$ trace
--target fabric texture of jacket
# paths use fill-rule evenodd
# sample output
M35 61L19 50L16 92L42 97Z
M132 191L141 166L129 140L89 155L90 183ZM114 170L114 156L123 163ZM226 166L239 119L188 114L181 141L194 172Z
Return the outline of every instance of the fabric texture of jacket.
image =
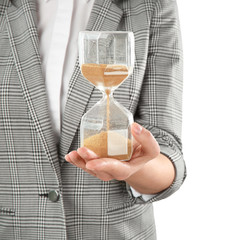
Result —
M159 144L162 153L170 158L175 166L176 176L172 185L147 202L133 196L128 184L123 181L112 180L107 182L102 181L75 167L65 161L64 157L69 151L77 149L80 143L79 130L80 121L83 114L101 99L101 93L81 76L78 60L70 80L67 100L62 122L61 138L58 145L56 145L52 128L44 79L42 75L37 29L37 13L35 0L0 0L0 240L22 239L26 240L57 239L119 240L123 239L148 240L156 239L155 226L152 203L170 196L182 185L186 175L186 170L183 158L181 140L182 104L182 50L176 0L96 0L87 27L87 31L133 31L135 38L135 53L136 59L133 74L116 90L114 95L117 100L133 113L134 120L152 132ZM49 199L48 193L55 189L60 198L54 203Z

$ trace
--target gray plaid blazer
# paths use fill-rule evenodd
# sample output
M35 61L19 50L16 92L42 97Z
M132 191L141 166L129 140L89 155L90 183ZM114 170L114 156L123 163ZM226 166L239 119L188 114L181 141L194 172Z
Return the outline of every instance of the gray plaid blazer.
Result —
M108 31L125 30L134 32L136 44L136 60L133 75L116 90L115 98L132 112L136 121L152 132L160 145L161 152L171 159L176 169L174 184L145 203L141 197L135 198L125 182L115 180L104 182L65 162L64 155L79 147L79 126L82 115L101 98L101 94L81 76L78 61L71 77L65 111L62 122L62 130L59 144L55 145L54 134L52 130L44 79L42 75L36 24L36 0L0 0L0 240L21 239L25 240L58 239L119 240L123 239L146 240L156 239L152 202L166 198L175 192L182 184L186 175L185 165L182 156L181 135L182 79L182 53L177 8L175 0L96 0L86 30Z

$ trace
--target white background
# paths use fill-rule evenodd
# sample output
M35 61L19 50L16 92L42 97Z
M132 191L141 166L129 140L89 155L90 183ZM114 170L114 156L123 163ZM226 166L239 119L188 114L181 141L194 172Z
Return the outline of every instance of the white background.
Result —
M158 240L246 240L246 134L246 0L178 0L179 14L180 18L184 53L184 82L183 105L183 150L188 172L187 178L183 186L172 196L154 204Z

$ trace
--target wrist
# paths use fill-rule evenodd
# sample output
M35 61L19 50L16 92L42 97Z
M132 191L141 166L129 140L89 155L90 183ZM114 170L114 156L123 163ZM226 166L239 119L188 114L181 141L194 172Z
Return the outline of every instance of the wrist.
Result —
M161 154L158 157L153 159L146 163L143 167L126 179L125 180L127 183L137 191L142 194L155 194L160 192L168 188L172 183L175 177L175 170L173 165L169 158Z
M143 165L143 167L126 179L125 180L128 184L138 192L141 194L155 194L161 191L158 187L159 184L154 184L156 183L151 180L152 179L152 175L151 170L152 161L154 161L154 159L150 160L150 161Z

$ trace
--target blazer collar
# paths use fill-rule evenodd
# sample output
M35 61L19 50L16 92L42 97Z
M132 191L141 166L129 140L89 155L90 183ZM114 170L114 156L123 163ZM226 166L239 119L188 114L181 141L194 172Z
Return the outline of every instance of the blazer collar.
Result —
M6 22L9 39L13 57L16 69L22 89L24 98L28 106L30 115L34 123L34 125L42 143L44 150L51 165L56 174L57 180L61 184L61 179L57 148L51 123L51 121L48 109L48 102L44 79L42 75L41 64L38 42L39 42L36 24L37 19L36 12L36 0L13 0L7 9L6 14Z
M10 5L7 10L6 17L8 33L13 57L24 97L27 103L31 116L44 148L46 154L57 175L60 179L60 168L58 158L57 148L52 128L51 121L48 109L48 101L44 79L42 75L40 55L39 52L37 27L36 0L12 0ZM64 162L64 155L68 153L70 147L80 123L81 118L84 113L94 87L86 80L82 77L79 64L78 59L72 76L69 85L67 101L62 122L62 128L59 146L59 157ZM89 31L116 31L122 17L123 11L111 0L95 0L86 30Z
M84 113L92 92L94 88L87 80L83 78L80 69L79 63L77 58L77 62L74 71L73 75L70 81L67 101L62 122L62 129L59 147L59 151L60 157L64 162L64 155L68 153L72 142L79 126L81 118ZM120 21L122 17L123 11L114 3L110 0L95 0L86 30L89 31L116 31L118 27Z

